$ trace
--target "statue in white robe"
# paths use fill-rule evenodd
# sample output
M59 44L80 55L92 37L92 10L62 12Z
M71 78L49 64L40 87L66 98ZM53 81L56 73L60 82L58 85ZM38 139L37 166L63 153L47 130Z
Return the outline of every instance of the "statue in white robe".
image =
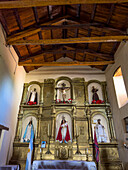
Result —
M106 143L107 141L107 137L104 126L100 123L101 119L98 119L97 122L96 126L94 127L96 132L97 142L101 143L102 142Z
M37 104L37 92L35 87L34 90L35 91L31 91L27 104L32 105Z

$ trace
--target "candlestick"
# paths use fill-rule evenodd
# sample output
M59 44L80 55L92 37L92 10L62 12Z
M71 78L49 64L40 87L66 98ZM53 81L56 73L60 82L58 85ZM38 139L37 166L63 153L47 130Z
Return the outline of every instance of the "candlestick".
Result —
M77 123L76 125L76 137L77 135Z
M49 127L49 123L48 126L48 136L50 136Z

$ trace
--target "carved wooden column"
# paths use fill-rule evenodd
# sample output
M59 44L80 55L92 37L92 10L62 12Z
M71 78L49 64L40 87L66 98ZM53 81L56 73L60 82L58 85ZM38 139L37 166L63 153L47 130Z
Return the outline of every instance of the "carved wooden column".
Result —
M16 132L15 141L20 141L21 137L22 125L22 121L23 115L21 114L18 115L17 127L16 130L17 128Z
M39 104L43 104L43 83L41 83L40 90L40 99Z
M52 112L51 119L52 117L52 122L51 135L51 140L54 140L55 136L55 118L56 110L54 104L52 107Z
M91 112L90 108L87 108L86 112L88 121L88 134L89 132L88 137L88 141L91 142L92 142L93 138L92 140L92 135L91 122Z
M107 95L106 86L107 86L106 82L102 82L102 89L104 101L106 103L108 103L108 99Z
M54 140L55 136L55 116L54 115L50 116L52 117L52 128L51 135L51 139Z
M74 135L73 136L75 140L76 136L76 115L75 117L74 115L73 120L74 128L73 126L74 130L73 133Z
M86 103L89 103L88 94L88 89L87 82L85 82L85 99Z
M22 100L21 104L26 104L27 100L27 96L28 88L28 84L26 83L25 82L24 86L22 98Z
M73 131L72 129L73 135L74 140L76 137L76 113L77 111L76 106L73 106L72 110L73 118L73 122L72 120L73 126L72 125L73 129Z
M40 128L42 127L40 127L41 121L41 115L38 115L37 125L37 129L36 133L37 139L40 139L40 134L41 136L40 132L41 132Z
M111 141L115 141L116 140L115 135L113 123L112 116L110 108L106 108L106 111L109 124L109 128Z

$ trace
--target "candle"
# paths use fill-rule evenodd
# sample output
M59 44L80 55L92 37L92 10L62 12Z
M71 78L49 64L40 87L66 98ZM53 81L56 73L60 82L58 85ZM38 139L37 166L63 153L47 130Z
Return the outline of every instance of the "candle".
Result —
M50 135L49 130L49 123L48 126L48 137Z
M77 123L76 125L76 137L77 135Z
M77 126L77 136L79 136L79 128Z
M41 154L42 150L40 147L40 152Z
M88 153L88 147L87 149L87 155Z

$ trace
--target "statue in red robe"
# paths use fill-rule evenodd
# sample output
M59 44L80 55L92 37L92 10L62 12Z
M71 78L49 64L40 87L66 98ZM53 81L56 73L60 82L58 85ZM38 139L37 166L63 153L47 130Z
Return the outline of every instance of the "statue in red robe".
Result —
M70 137L68 125L65 119L62 119L61 123L57 136L56 140L59 140L61 144L62 143L65 142L63 143L68 143L69 140L71 140L71 137Z

